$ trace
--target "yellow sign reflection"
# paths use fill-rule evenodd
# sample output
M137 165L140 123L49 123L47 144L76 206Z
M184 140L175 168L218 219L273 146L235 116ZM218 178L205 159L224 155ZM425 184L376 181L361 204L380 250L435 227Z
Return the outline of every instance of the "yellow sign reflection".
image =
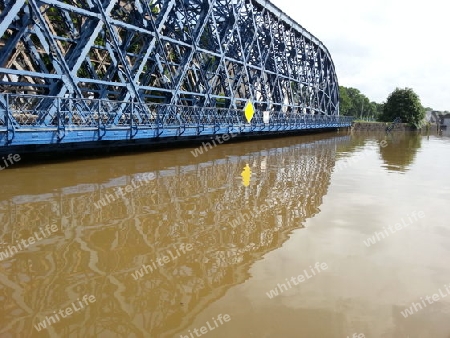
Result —
M242 178L243 185L246 187L248 187L250 184L251 174L251 170L248 163L246 165L243 170L241 174Z

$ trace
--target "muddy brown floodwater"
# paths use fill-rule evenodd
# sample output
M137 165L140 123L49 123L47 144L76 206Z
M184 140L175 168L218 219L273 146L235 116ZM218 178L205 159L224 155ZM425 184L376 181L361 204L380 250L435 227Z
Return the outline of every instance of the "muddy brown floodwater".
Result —
M450 137L409 133L383 134L353 134L342 132L223 144L195 157L189 148L54 163L18 164L0 172L1 195L0 200L0 337L152 337L209 338L386 337L449 338L450 331Z

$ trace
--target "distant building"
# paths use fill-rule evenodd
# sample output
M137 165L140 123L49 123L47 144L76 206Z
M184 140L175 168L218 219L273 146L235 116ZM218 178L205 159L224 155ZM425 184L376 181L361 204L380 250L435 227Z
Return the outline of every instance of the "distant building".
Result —
M433 123L440 123L439 120L439 116L440 112L438 111L426 111L426 113L425 118L426 122Z
M444 127L445 128L449 129L450 125L450 113L446 112L434 111L426 111L425 120L430 123L434 123Z
M439 116L440 120L440 124L441 126L445 126L445 128L450 129L450 113L446 113Z

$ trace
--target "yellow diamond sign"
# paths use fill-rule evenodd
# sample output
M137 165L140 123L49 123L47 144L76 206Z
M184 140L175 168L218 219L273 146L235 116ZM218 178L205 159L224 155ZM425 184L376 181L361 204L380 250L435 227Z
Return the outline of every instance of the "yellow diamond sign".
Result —
M249 100L246 105L244 109L244 113L248 123L251 121L254 115L254 108L250 100Z

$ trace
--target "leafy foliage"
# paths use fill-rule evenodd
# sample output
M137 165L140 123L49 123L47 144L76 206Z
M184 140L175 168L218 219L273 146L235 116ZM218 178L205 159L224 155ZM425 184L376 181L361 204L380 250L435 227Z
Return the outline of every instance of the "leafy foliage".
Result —
M340 114L346 116L353 116L357 118L368 120L372 120L376 119L382 112L382 105L372 101L372 102L363 94L357 89L341 86L339 87L340 99Z
M425 116L425 110L421 104L419 96L410 88L396 88L388 97L387 101L384 105L382 114L380 115L379 120L383 122L390 122L399 116L403 122L415 127L418 128Z

